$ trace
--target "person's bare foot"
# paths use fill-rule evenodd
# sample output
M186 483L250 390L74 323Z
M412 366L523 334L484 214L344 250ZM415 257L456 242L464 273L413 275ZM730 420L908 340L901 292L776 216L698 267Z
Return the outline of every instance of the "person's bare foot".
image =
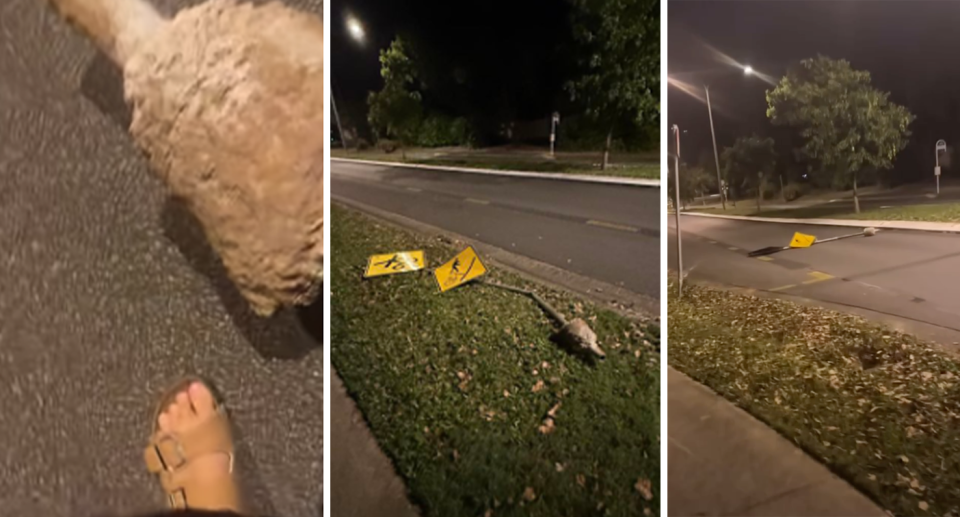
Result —
M209 451L187 458L184 464L175 468L169 475L176 477L183 491L186 506L191 509L210 510L239 510L236 484L233 475L232 442L229 437L229 429L214 429L218 425L211 420L225 418L218 409L216 399L207 386L198 381L194 381L180 391L157 417L154 442L170 439L182 443L207 443L212 440L223 442L224 450ZM215 424L208 428L203 428L205 424ZM212 437L209 433L223 433ZM229 425L224 421L222 425ZM189 449L189 444L184 449Z

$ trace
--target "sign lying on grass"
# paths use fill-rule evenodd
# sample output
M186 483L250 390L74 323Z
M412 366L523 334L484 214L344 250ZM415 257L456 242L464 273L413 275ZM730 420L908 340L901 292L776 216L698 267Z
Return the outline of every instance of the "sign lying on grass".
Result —
M367 267L364 278L414 271L425 268L424 252L421 250L415 251L399 252L387 254L374 255L369 258Z
M445 292L459 286L483 275L487 270L472 247L468 247L452 259L435 270L434 274L441 292Z
M804 248L809 247L814 244L816 240L816 236L804 234L798 232L794 234L794 235L790 243L790 248Z

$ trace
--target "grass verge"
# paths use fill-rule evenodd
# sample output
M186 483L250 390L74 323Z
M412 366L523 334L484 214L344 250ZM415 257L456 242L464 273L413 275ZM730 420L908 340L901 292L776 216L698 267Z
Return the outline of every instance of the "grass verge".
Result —
M777 218L795 218L799 219L822 218L861 220L878 220L932 222L960 222L960 203L948 203L896 206L889 208L864 210L859 214L853 213L854 208L851 201L845 201L841 203L817 205L813 206L789 209L767 209L757 212L755 206L749 207L728 207L726 211L713 207L704 209L694 206L689 207L689 211L726 215L738 215Z
M399 152L388 154L377 152L349 152L341 151L331 151L333 157L362 159L380 161L387 163L401 163L456 167L534 172L562 173L601 176L652 179L660 179L660 165L654 162L648 163L613 164L606 170L602 170L597 166L587 163L576 161L532 159L505 159L501 157L492 157L472 156L468 158L439 157L435 158L409 158L404 163Z
M859 214L845 214L837 217L847 219L876 220L891 220L937 222L960 222L960 203L945 203L943 204L932 204L899 206L886 209L876 209L864 211Z
M423 248L431 268L450 258L460 249L438 238L429 238L382 224L360 213L333 205L331 230L332 262L331 360L366 418L381 447L392 460L425 515L529 515L534 516L659 515L659 327L631 320L562 292L536 287L540 294L563 313L589 320L609 358L593 367L565 353L547 339L552 327L531 300L483 284L469 284L440 295L429 271L362 280L368 255ZM504 283L532 286L518 276L493 268L489 276ZM557 405L552 431L547 415Z
M672 295L669 301L669 361L674 367L709 387L772 426L897 515L956 515L960 509L960 369L955 359L932 344L849 315L774 299L766 299L698 285L689 285L681 300Z

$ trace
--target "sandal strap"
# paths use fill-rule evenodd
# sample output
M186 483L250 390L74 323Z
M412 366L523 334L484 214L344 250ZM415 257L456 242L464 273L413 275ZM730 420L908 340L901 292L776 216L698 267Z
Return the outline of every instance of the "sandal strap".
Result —
M222 409L218 409L216 415L210 418L200 425L186 433L168 434L156 434L144 451L144 458L148 469L151 473L160 474L166 472L174 472L188 467L191 459L214 453L225 453L231 455L232 462L233 446L230 424Z

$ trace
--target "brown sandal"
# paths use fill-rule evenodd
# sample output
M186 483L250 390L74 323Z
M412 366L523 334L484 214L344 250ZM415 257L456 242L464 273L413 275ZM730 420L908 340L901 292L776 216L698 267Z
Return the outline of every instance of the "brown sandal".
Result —
M169 506L174 509L240 510L238 491L233 475L234 465L234 451L230 423L224 408L211 385L198 377L186 377L165 391L159 402L153 418L152 438L144 453L146 464L149 471L159 476L163 488L168 497ZM203 384L214 396L216 413L201 424L185 433L164 433L159 430L158 418L175 400L178 394L187 390L195 381ZM229 472L215 479L202 479L191 466L191 460L207 455L220 453L229 455Z

